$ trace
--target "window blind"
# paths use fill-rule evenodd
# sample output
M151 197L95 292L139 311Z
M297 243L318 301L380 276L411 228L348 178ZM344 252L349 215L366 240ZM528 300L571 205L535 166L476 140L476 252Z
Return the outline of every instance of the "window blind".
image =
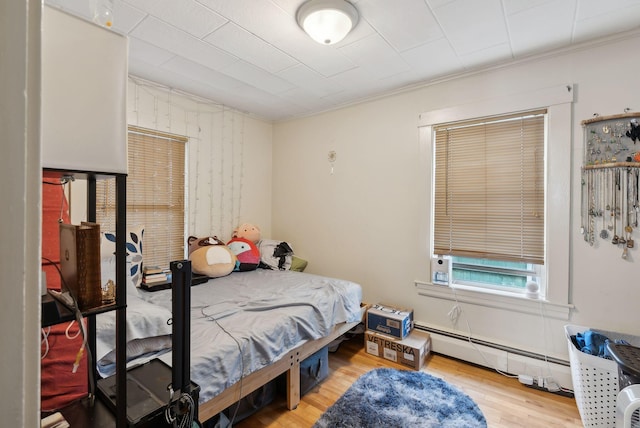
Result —
M143 246L143 264L168 267L170 261L183 259L185 240L184 232L185 202L185 149L187 138L182 136L160 132L139 127L129 126L128 131L127 219L127 228L142 224L145 228ZM102 230L115 230L115 199L114 180L98 181L98 200L97 221L102 225Z
M435 254L544 264L544 161L545 111L535 111L515 115L438 125L434 127L435 141L434 249Z

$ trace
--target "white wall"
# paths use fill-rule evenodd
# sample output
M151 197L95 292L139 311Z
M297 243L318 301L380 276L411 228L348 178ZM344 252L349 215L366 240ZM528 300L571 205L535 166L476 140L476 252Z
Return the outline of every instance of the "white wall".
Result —
M234 228L240 223L249 222L259 225L266 237L270 234L271 222L271 168L272 128L271 124L229 108L152 85L137 79L129 79L127 108L129 124L189 137L188 148L188 205L187 234L198 236L216 235L225 241L229 239Z
M12 385L0 391L0 412L3 426L22 427L39 427L40 365L40 292L41 194L39 93L40 89L40 21L41 7L38 1L21 0L0 3L0 101L0 128L2 132L2 155L0 159L0 194L4 200L0 208L0 237L0 265L3 275L0 299L4 304L0 316L0 336L5 341L0 364L0 377L4 385Z
M637 284L639 249L633 249L628 260L622 260L620 248L608 244L594 249L585 243L580 232L580 169L583 151L581 120L591 118L596 112L602 115L622 113L625 108L640 112L640 85L636 84L638 62L635 54L640 38L637 34L626 38L590 46L576 51L534 59L514 65L424 86L410 91L314 116L274 125L273 200L273 234L292 242L297 254L309 260L308 271L351 279L363 285L365 301L372 302L383 301L414 308L416 320L422 324L466 334L500 344L569 360L563 325L569 323L640 335L637 306L640 301L640 288ZM570 230L570 278L568 302L576 305L568 320L546 316L543 323L540 311L521 312L463 303L461 320L454 325L447 315L453 306L451 300L420 296L414 281L428 281L428 220L424 213L428 203L428 168L419 143L418 116L422 113L567 84L575 84L575 99L572 122L573 138L568 142L573 160L565 166L571 170L571 197ZM335 150L337 155L332 175L327 157L329 150Z

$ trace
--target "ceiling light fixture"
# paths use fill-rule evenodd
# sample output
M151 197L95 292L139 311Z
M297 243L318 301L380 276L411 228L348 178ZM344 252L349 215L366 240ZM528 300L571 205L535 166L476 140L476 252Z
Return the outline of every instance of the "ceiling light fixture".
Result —
M297 12L297 21L301 28L313 39L319 43L327 45L333 44L342 40L352 29L356 24L358 20L358 13L356 9L352 4L345 0L310 0L301 5Z

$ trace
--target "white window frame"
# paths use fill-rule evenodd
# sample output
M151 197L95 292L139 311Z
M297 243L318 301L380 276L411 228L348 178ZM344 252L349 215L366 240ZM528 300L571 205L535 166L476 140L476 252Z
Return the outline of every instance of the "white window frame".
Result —
M545 245L546 295L540 300L527 299L524 295L497 290L457 285L453 288L433 284L431 280L415 282L421 295L450 299L487 306L516 310L528 313L539 313L541 303L545 305L547 315L562 319L568 319L570 310L574 307L569 303L570 233L572 119L573 85L563 85L530 92L505 96L424 113L419 116L419 136L424 165L429 169L429 178L433 184L433 129L437 124L505 114L546 107L548 132L545 145L546 162L545 177ZM428 214L430 250L433 248L433 185L429 185ZM426 260L427 278L431 278L431 262Z

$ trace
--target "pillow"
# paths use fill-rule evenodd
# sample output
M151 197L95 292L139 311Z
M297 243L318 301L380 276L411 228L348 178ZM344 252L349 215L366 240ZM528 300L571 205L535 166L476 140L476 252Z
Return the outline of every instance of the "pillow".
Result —
M233 271L248 271L257 269L258 266L261 260L260 252L257 246L253 242L245 238L237 237L231 239L227 244L230 250L236 255L237 259L236 266Z
M262 265L268 269L283 270L290 270L292 264L293 250L289 243L283 241L263 239L258 244Z
M142 281L142 260L144 225L139 225L127 231L126 240L127 264L127 284L126 288L128 294L138 294L138 288ZM110 278L115 282L115 241L116 237L115 233L106 231L102 233L101 246L101 262L102 284L104 286Z
M292 271L303 272L307 266L308 262L307 260L298 257L294 255L293 254L292 258L290 270Z
M144 354L158 354L171 349L172 319L172 311L164 307L148 302L138 296L131 296L127 301L126 333L127 351L127 363ZM96 315L96 338L95 361L99 374L104 377L112 375L115 371L116 317L115 310Z

